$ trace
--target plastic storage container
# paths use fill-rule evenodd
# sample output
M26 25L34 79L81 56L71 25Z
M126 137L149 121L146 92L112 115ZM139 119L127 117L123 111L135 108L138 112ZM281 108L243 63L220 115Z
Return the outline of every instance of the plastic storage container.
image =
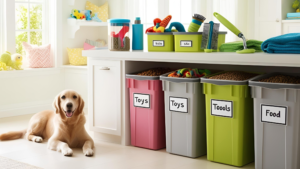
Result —
M218 80L208 78L215 75L201 78L201 82L204 85L203 92L206 98L207 140L207 159L211 161L222 163L235 166L242 166L254 161L254 139L253 116L253 100L251 97L250 88L248 85L248 80L244 81Z
M201 49L202 37L202 32L173 32L174 36L175 50L175 52L203 52L205 51ZM227 32L219 32L218 37L218 50L216 51L219 51L219 47L224 43L225 43L225 39Z
M174 38L173 33L169 32L161 33L157 33L149 32L151 33L147 33L148 39L148 51L165 52L175 51L174 50Z
M255 142L255 169L300 169L299 159L300 161L300 141L299 137L300 123L300 84L271 83L259 82L260 79L269 77L278 73L272 73L270 74L262 75L250 81L249 84L252 89L252 96L254 99L254 108ZM300 76L300 74L296 74L280 73L281 75Z
M130 112L131 134L131 144L134 146L146 148L156 150L161 149L166 147L165 136L165 127L164 104L164 93L162 90L162 83L159 79L159 76L141 76L133 74L126 74L127 82L127 86L129 89L130 101Z
M130 49L130 20L128 19L112 19L108 20L108 49L111 51L129 51Z
M206 133L205 110L205 98L202 92L202 85L199 81L199 78L177 78L167 77L167 74L159 76L163 83L163 88L165 95L165 107L166 129L166 151L170 153L195 158L206 154Z

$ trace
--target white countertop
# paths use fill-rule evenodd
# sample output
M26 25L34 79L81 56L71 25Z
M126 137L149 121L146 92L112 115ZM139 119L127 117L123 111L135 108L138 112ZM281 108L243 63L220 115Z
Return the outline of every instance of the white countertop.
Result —
M238 65L245 65L268 66L295 67L300 67L300 54L269 54L261 52L262 53L247 54L227 53L223 52L203 53L197 53L169 52L161 52L129 51L130 52L120 51L98 50L83 50L83 56L92 57L93 59L97 58L102 59L113 59L133 61L149 61L162 62L197 63L215 64Z

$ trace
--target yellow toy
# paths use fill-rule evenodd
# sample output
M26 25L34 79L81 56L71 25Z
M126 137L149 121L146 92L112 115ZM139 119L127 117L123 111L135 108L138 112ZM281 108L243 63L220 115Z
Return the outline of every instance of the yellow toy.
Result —
M1 62L0 63L0 71L8 70L7 69L7 67L5 63Z
M80 10L73 9L73 14L71 16L77 19L84 19L85 17L86 16L82 13L80 13Z
M11 55L11 53L9 52L5 52L5 53L1 55L0 59L0 63L1 62L12 68L16 70L22 70L21 65L22 67L22 62L23 58L22 55L18 54Z

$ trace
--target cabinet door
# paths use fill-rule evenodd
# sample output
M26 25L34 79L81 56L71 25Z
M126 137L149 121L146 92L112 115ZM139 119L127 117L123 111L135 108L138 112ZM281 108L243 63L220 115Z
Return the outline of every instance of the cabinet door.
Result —
M93 131L120 136L121 134L121 61L110 61L98 60L89 61L89 82L91 82L89 86L89 96L91 105L89 107L89 118L90 126Z
M283 32L284 34L291 33L300 33L300 22L295 22L297 23L284 23L283 26Z
M255 21L256 19L255 26L255 39L264 41L265 40L272 37L281 35L281 0L256 0L255 3Z

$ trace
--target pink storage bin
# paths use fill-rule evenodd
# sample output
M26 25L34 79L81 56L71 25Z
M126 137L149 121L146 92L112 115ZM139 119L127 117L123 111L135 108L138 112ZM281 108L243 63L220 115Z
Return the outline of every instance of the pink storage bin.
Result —
M131 143L133 146L146 148L156 150L161 149L166 147L165 128L164 100L164 93L162 89L162 83L159 79L159 76L156 77L146 76L130 75L126 74L127 82L127 87L129 88L130 110L131 136Z

